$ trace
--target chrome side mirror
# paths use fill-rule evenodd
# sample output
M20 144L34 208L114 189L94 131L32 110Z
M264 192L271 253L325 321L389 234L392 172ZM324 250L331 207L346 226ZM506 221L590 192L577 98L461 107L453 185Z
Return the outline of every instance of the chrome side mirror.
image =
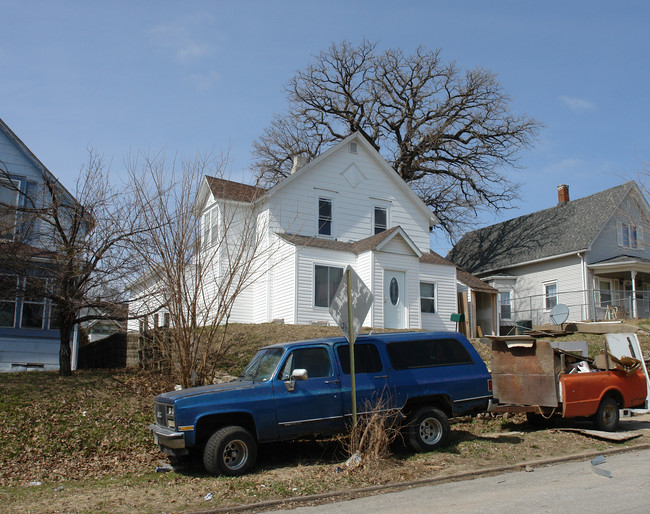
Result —
M308 379L308 373L306 369L297 368L292 371L289 381L284 382L288 392L293 392L295 389L295 385L296 381L303 381Z

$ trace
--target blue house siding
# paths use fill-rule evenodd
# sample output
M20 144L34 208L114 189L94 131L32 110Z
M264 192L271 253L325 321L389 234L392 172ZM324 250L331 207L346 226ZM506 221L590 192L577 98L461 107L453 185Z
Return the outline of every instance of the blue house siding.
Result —
M31 320L38 319L38 308L41 301L43 306L43 322L41 328L21 328L21 317L23 302L19 285L15 290L3 280L5 286L0 291L0 324L6 326L0 326L0 371L20 371L26 369L59 369L60 331L49 329L50 324L51 304L43 298L32 298L34 309L37 313L36 317ZM0 119L0 179L6 181L6 172L12 181L19 182L21 191L31 195L39 188L44 181L44 176L50 173L4 122ZM39 246L39 228L37 224L33 224L21 240L34 246ZM17 219L16 234L20 234L28 228ZM15 300L15 306L13 327L10 320L11 305ZM9 275L0 268L0 274L5 278ZM19 197L19 202L25 200Z

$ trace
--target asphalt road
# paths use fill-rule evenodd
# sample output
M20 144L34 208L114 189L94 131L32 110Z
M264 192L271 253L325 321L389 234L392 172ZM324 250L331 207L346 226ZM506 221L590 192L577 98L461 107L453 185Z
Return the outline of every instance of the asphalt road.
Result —
M468 512L495 513L547 512L634 513L650 513L650 449L607 456L604 463L593 467L591 460L564 463L494 476L443 484L406 489L402 491L311 507L303 507L275 512L308 513L391 513L432 512L441 513L452 512L456 514ZM594 469L612 474L609 478L596 473Z

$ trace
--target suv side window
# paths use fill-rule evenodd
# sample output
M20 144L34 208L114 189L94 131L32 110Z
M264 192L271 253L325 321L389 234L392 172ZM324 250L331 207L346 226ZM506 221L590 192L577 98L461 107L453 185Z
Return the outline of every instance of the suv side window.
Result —
M438 366L468 364L473 364L473 360L468 352L461 342L455 339L439 339L388 343L387 348L388 354L392 365L394 369L399 370Z
M355 369L355 373L374 373L382 371L382 363L376 346L372 344L354 344ZM350 374L350 353L348 344L343 344L336 347L343 374Z
M321 347L315 348L302 348L293 350L288 357L282 369L280 376L280 380L288 380L294 369L306 369L308 374L308 378L317 378L328 377L332 375L332 367L330 357L326 349Z

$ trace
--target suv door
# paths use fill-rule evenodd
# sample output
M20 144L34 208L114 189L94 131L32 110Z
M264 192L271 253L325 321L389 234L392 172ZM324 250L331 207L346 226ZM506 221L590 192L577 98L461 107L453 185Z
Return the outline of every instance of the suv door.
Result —
M282 440L304 434L336 432L343 429L343 405L338 377L335 373L329 349L321 346L315 347L296 348L288 352L277 376L274 380L274 392L279 434ZM293 381L290 376L295 369L307 369L307 379Z
M380 405L382 409L396 406L389 387L389 379L388 372L381 359L376 345L371 343L354 343L355 357L355 382L357 397L357 410L358 414L372 411ZM349 343L335 345L335 349L341 366L341 387L343 395L344 411L348 417L352 412Z

